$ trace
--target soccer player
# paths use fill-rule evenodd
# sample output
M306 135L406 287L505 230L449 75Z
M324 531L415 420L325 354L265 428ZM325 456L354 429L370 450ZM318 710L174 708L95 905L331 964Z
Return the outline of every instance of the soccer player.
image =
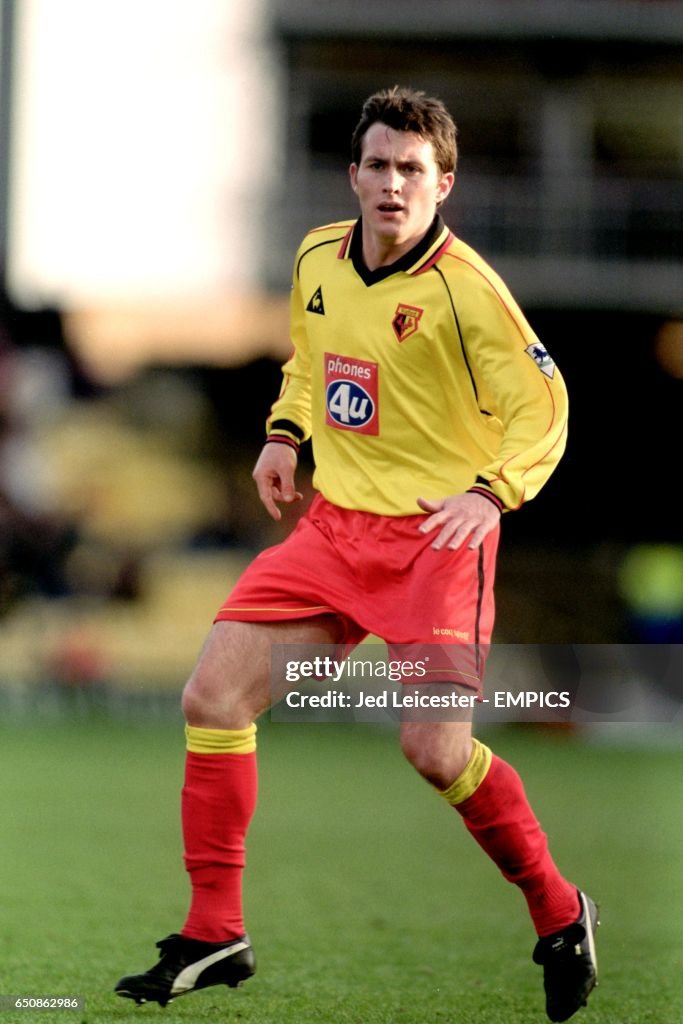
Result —
M562 377L501 280L479 255L452 234L437 211L455 184L456 128L444 104L419 92L396 87L368 98L352 139L350 182L360 205L360 219L312 229L295 255L291 308L292 356L283 368L283 385L267 423L267 440L253 473L261 501L274 520L281 519L280 507L301 499L294 482L299 445L312 438L317 496L287 540L257 556L220 610L183 697L187 743L182 809L185 861L193 891L188 916L180 931L159 942L160 959L149 971L120 979L115 990L123 997L166 1004L176 996L215 984L237 985L254 973L255 962L243 920L241 886L246 833L256 802L256 719L271 705L270 653L272 644L354 644L373 633L394 647L439 642L440 649L463 657L437 659L437 679L477 690L493 624L493 576L501 512L515 510L537 493L559 461L565 445L567 401ZM516 770L472 736L471 715L462 721L403 720L399 737L405 757L457 812L470 834L524 897L538 937L532 959L543 967L547 1014L552 1021L565 1021L584 1004L596 981L594 936L598 921L596 904L559 873Z

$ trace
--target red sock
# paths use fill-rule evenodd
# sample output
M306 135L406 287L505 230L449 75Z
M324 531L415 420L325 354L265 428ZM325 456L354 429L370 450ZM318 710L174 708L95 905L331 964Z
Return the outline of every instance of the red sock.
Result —
M530 807L520 777L513 767L494 754L487 774L471 796L455 806L470 833L499 868L506 879L520 887L524 894L538 935L544 936L560 930L577 920L580 910L576 888L562 877L548 851L547 839Z
M222 942L245 934L242 907L242 875L245 862L245 835L256 804L257 784L256 753L195 753L187 751L185 783L182 793L182 816L185 847L185 865L191 879L192 897L190 909L182 932L184 936L210 942Z

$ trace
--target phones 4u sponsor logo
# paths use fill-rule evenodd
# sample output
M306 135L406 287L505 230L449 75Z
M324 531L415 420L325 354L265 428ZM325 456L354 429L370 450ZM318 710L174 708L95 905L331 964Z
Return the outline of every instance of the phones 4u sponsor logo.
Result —
M378 367L376 363L345 356L325 353L325 383L326 421L327 425L340 429L352 430L362 434L375 435L379 433L378 386Z

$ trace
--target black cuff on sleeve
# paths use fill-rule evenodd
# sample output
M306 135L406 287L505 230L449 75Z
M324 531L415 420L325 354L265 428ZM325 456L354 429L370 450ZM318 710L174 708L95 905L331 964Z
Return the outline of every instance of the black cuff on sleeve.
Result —
M475 484L468 489L467 493L474 493L483 496L496 506L501 513L505 510L505 506L501 500L491 489L488 481L481 477L477 477Z
M273 443L284 444L292 448L296 452L298 453L300 448L299 444L289 437L275 434L276 435L269 435L266 439L267 444Z
M301 444L303 440L303 432L299 426L292 421L284 419L274 421L269 424L266 441L267 443L271 442L285 444L292 448L298 453Z
M292 421L285 419L280 419L272 422L269 427L268 436L273 433L284 432L291 435L301 444L304 438L304 432L297 424Z

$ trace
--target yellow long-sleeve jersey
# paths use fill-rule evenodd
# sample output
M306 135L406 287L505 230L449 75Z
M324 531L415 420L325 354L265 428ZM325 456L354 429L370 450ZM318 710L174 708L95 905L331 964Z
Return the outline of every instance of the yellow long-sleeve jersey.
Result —
M560 373L500 278L473 249L454 237L438 215L423 240L395 264L369 272L362 260L361 220L328 225L309 232L296 254L291 301L293 354L283 368L283 385L267 423L268 440L297 445L311 436L315 463L314 486L330 501L342 507L395 516L417 514L416 497L435 499L473 489L484 494L504 509L515 509L538 492L559 461L566 443L567 395Z

